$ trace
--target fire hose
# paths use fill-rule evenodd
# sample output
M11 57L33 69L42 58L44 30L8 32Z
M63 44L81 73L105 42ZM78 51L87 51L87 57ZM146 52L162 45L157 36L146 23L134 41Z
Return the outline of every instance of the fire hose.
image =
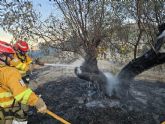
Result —
M72 124L70 123L59 116L47 109L46 113L54 118L58 120L64 124ZM55 64L41 63L38 58L36 61L36 65L37 64L44 66L44 65L49 66L56 66L63 67L68 66L70 65L60 64ZM69 66L72 67L74 66Z
M56 114L52 112L47 109L47 112L46 113L56 119L65 124L72 124L70 123L57 115Z

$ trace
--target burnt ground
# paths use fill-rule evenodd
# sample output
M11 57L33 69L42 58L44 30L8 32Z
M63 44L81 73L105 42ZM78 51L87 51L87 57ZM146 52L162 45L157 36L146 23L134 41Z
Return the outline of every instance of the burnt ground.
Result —
M131 82L130 93L133 96L130 98L125 98L124 102L123 100L104 98L98 97L97 90L91 83L80 79L74 76L75 75L69 76L64 75L45 83L38 84L38 88L34 91L38 94L42 94L42 97L46 102L49 109L73 124L160 124L160 121L165 120L165 82L141 80L136 80ZM33 107L29 113L29 124L60 124L60 122L54 119L48 115L37 114ZM43 74L48 74L48 70L51 70L52 68L48 67L44 68L38 70L34 72L33 78L42 77L42 74L39 75L39 72L46 72ZM55 68L52 69L55 70Z

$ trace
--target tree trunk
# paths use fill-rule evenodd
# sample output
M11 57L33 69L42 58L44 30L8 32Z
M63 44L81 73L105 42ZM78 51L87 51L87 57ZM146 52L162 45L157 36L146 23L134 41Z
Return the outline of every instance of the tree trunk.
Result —
M136 76L146 70L158 65L165 63L165 53L160 53L156 54L153 50L149 50L147 53L142 56L138 58L133 60L126 65L120 72L118 75L119 82L118 89L114 92L117 94L113 94L116 96L120 98L120 99L124 99L124 98L132 96L131 95L130 93L129 95L129 91L131 80L133 80L135 76Z
M85 57L85 62L81 65L83 66L77 67L75 69L75 74L81 79L89 81L93 83L97 89L98 93L101 97L104 97L106 95L107 97L108 93L107 95L105 86L106 82L106 78L104 74L100 71L99 71L97 63L97 61L96 57L94 57L89 54Z
M85 72L91 73L95 73L98 74L99 72L98 65L97 64L97 60L96 56L93 56L89 54L85 56L85 60L83 64L82 65L83 68Z
M118 75L118 78L121 79L129 80L134 78L136 76L144 71L160 64L163 64L165 61L165 53L157 53L157 54L152 50L150 50L142 56L138 58L133 60L126 65L120 72Z

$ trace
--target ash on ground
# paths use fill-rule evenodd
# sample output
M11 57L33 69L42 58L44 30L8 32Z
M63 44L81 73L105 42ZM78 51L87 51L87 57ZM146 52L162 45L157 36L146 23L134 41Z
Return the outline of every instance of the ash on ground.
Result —
M130 98L125 98L125 101L121 101L117 99L103 98L99 97L97 92L97 88L90 82L76 78L73 74L69 76L61 75L57 78L51 78L51 82L42 77L47 75L47 78L51 77L57 73L57 68L53 67L48 67L46 68L41 68L34 72L35 78L34 80L38 79L38 83L35 92L38 94L42 94L42 97L46 103L49 109L50 110L68 121L73 124L160 124L161 120L165 120L165 82L153 81L140 80L136 80L131 82L130 93L132 97ZM35 109L31 108L29 115L29 124L60 124L60 122L54 119L46 114L44 115L36 113ZM55 73L50 74L50 71ZM45 83L41 82L47 81L49 81ZM40 77L40 80L37 78Z

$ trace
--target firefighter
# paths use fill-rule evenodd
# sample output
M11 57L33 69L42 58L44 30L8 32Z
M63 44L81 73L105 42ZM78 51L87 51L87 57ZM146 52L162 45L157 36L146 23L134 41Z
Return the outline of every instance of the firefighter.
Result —
M27 42L20 40L18 40L13 46L13 47L16 52L14 55L14 58L11 62L10 60L10 65L16 67L18 69L22 76L23 77L26 75L27 71L31 70L30 69L30 65L32 62L31 56L30 58L27 54L28 50L29 52L29 47L27 43Z
M21 104L30 106L34 106L39 111L37 112L45 113L47 109L47 107L44 101L34 93L31 89L27 87L21 77L21 75L17 69L13 67L10 66L10 62L13 58L15 53L14 49L12 48L10 44L6 43L7 42L0 41L0 124L27 124L27 116L24 111L23 109L22 111L20 106Z
M32 70L31 65L34 64L42 65L43 67L44 63L40 62L37 58L36 61L32 61L32 58L29 56L28 56L27 52L29 51L29 47L27 42L26 41L18 40L13 46L13 47L16 52L16 54L14 54L14 58L11 62L10 60L10 65L16 67L18 69L22 76L22 78L26 84L29 84L30 77L30 73Z

